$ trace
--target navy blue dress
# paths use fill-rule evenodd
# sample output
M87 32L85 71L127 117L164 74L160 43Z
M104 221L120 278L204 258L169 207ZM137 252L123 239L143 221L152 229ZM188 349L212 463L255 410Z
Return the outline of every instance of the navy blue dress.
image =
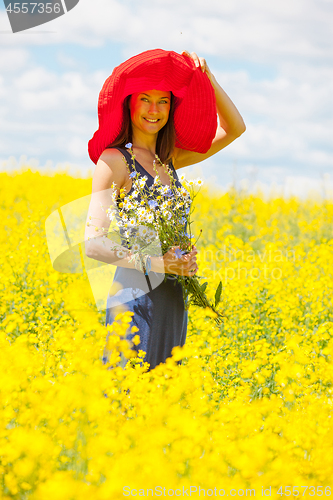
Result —
M136 347L134 344L130 347L137 352L142 349L146 354L143 360L149 363L149 371L167 360L174 346L183 346L186 340L188 316L185 308L181 285L176 281L175 276L167 275L165 282L163 274L149 271L149 285L144 274L134 269L117 267L113 282L121 285L121 289L114 295L109 295L107 301L105 326L111 324L120 310L119 303L126 310L134 313L130 327L135 326L140 330L132 334L129 327L126 339L130 340L136 335L140 335L140 342ZM154 179L135 159L135 167L140 177L145 175L149 178L146 183L148 188L154 183ZM124 155L131 170L133 171L131 155L126 149L116 148ZM182 187L171 161L169 166L175 179L177 188ZM103 364L107 363L109 359L109 352L106 344L103 355ZM122 355L120 366L124 366L128 360ZM132 193L133 187L127 194Z

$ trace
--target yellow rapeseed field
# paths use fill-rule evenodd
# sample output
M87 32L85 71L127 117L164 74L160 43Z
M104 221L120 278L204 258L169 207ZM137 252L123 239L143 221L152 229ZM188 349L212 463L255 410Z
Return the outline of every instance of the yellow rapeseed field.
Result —
M199 252L199 274L206 277L211 299L219 281L223 283L222 306L226 316L223 326L217 327L211 313L193 307L190 312L187 342L183 348L175 348L172 358L148 373L138 358L131 358L125 368L101 364L108 329L104 326L105 312L97 309L86 274L66 274L54 270L49 256L45 232L45 220L56 208L91 193L91 179L74 178L63 172L48 175L26 169L0 174L1 196L1 289L0 314L1 320L0 355L1 359L0 466L2 499L67 500L104 500L150 496L180 496L194 498L232 496L308 497L333 495L333 385L333 310L333 203L329 201L286 199L230 191L225 194L210 192L203 188L198 196L194 215L196 233L204 229L197 245ZM131 317L124 312L109 329L114 365L128 348L124 337Z

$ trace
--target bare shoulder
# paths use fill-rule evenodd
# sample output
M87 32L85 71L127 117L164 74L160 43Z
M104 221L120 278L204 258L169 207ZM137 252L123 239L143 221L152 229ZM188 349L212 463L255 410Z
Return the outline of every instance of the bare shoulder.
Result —
M119 150L112 148L106 148L102 153L98 161L100 161L106 163L112 171L122 171L126 174L126 166L124 160L123 161L124 156Z
M126 182L128 177L128 174L126 166L124 162L122 153L116 149L108 148L103 151L96 165L93 177L93 191L110 188L111 184L115 183L119 191L122 188Z

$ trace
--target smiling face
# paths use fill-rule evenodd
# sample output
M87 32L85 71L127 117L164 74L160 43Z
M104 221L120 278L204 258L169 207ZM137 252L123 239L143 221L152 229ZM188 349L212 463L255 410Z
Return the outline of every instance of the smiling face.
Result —
M146 134L156 134L164 127L168 120L170 108L171 92L169 91L148 90L141 93L132 94L129 103L133 132L139 132Z

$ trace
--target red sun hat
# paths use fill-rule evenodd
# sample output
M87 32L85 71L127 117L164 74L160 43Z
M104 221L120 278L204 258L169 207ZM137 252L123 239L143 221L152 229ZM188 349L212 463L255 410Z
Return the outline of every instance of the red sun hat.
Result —
M105 82L99 95L98 108L99 127L88 144L88 150L91 160L96 164L104 149L116 139L121 130L123 122L123 102L126 97L134 93L149 90L156 90L171 91L175 97L174 122L176 137L175 147L205 154L209 149L215 136L217 125L217 117L215 93L208 77L201 69L196 67L193 59L187 56L183 56L173 51L167 51L160 49L146 51L132 57L115 68Z

